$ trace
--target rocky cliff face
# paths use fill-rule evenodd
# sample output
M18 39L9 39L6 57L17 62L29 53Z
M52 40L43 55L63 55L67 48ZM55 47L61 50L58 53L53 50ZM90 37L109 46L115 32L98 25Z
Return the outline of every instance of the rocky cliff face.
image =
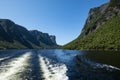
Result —
M81 35L85 35L84 36L89 34L90 33L94 31L100 27L109 20L118 15L120 11L120 9L117 7L111 7L110 8L109 3L105 3L107 4L103 4L102 6L90 9L87 20L86 21L85 25L82 31Z
M49 47L49 48L58 45L52 41L50 37L47 33L43 33L35 30L33 31L29 31L25 28L21 26L16 24L10 20L6 19L0 19L0 47L1 49L6 48L45 48Z
M40 41L38 42L42 44L43 43L47 45L52 45L50 46L55 45L53 46L57 45L55 40L55 36L52 36L47 33L43 33L39 31L35 30L32 30L30 31L31 35L36 36L35 39L38 41Z
M52 42L56 44L56 36L52 35L50 35L50 40L51 38Z
M63 48L70 49L98 49L96 50L100 49L105 50L111 49L116 50L120 50L120 35L119 37L120 31L120 0L111 0L110 3L108 3L104 4L99 7L94 8L90 9L88 16L88 17L84 26L79 37L71 42L64 46L63 47Z

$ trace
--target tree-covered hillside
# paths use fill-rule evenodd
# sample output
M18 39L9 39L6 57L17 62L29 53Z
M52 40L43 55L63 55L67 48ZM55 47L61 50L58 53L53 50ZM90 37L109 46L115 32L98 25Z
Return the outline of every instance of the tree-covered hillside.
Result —
M63 48L68 49L77 49L84 50L82 49L89 50L120 50L120 9L118 7L120 3L120 1L118 0L111 0L111 2L103 5L99 7L91 9L89 13L89 15L86 21L85 26L84 26L82 31L79 37L73 41L69 43L64 46L63 47Z
M64 46L64 48L73 49L111 49L120 50L120 16L117 16L108 21L98 29L94 32L83 38L80 37L68 44Z
M120 8L120 0L110 0L110 6L115 7L116 6Z

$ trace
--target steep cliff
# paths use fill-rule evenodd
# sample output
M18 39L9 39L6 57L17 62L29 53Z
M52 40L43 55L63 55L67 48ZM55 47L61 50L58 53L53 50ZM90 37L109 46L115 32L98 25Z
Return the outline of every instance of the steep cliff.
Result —
M56 43L56 36L52 35L50 35L50 38L55 45Z
M52 37L57 38L54 36L52 36L47 33L43 33L39 31L35 30L31 30L30 32L32 36L35 36L35 39L42 45L44 42L44 45L55 46L57 45L55 39L53 41Z
M120 1L116 0L111 0L111 2L109 3L107 3L99 7L94 8L90 9L87 20L86 21L85 26L83 28L79 37L73 41L64 46L64 48L71 49L103 49L101 50L106 49L104 50L109 49L120 50L120 34L119 36L120 32L120 9L119 7ZM116 4L112 2L115 2L113 1L117 2Z
M47 33L43 33L38 31L33 30L35 31L29 31L25 28L21 26L16 24L12 21L7 19L0 19L0 49L13 48L21 48L19 49L24 48L48 48L53 47L57 45L55 42L54 44L50 37ZM36 34L37 33L39 34Z

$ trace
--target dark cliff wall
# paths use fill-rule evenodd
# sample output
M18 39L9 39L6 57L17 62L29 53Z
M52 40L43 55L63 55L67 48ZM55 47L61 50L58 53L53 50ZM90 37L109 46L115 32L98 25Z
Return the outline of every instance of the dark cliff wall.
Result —
M50 37L47 33L43 33L35 30L34 31L30 31L25 28L22 26L16 24L12 21L7 19L0 19L0 47L1 49L10 48L45 48L49 47L49 48L57 45L55 42L54 44ZM36 34L37 33L39 34Z

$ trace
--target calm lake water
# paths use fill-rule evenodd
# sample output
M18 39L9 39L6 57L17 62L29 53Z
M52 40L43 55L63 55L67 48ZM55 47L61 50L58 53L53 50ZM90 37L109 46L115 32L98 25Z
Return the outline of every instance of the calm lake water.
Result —
M62 50L54 49L52 50L1 50L0 53L0 80L120 80L120 69L114 66L109 65L100 63L97 63L89 60L83 55L88 51L70 50ZM77 56L78 55L80 56Z

